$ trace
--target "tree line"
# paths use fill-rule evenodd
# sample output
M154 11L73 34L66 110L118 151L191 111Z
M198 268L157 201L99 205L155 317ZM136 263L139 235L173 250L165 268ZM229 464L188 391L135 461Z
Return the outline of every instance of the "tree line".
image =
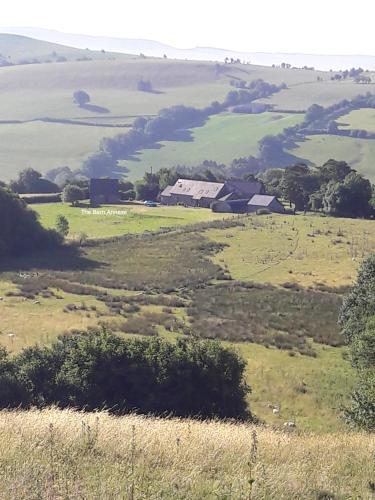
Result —
M289 201L298 210L304 210L321 211L330 215L346 217L368 217L374 215L374 191L370 181L353 169L344 161L338 161L331 159L319 167L313 168L303 164L299 164L283 169L268 169L258 177L264 182L267 192Z

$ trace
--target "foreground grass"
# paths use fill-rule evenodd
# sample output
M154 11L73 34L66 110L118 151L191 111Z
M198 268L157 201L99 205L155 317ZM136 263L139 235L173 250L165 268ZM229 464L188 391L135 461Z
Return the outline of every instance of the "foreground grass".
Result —
M119 418L112 417L105 413L88 414L50 409L45 411L11 412L0 412L1 439L0 499L58 498L107 499L123 498L140 499L213 499L271 498L286 499L349 498L371 498L369 483L374 477L374 436L361 434L331 434L324 437L233 423L205 422L148 418L132 415Z
M90 238L102 238L132 233L142 233L148 231L156 231L164 227L174 227L223 219L229 214L216 214L208 209L198 209L179 207L163 207L149 208L139 204L113 205L104 205L97 209L91 209L88 205L83 208L73 208L69 204L57 203L31 205L33 210L39 212L41 223L48 228L55 228L57 215L63 215L68 219L70 228L69 238L74 238L83 231Z

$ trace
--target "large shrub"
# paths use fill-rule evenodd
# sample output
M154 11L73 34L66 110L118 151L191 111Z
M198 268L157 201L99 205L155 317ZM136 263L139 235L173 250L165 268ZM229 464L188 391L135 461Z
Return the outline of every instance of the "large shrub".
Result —
M23 402L37 406L55 404L61 407L71 406L91 410L105 407L118 414L134 411L158 414L171 414L184 417L189 416L229 418L251 418L245 399L249 389L244 380L245 362L234 352L215 342L183 339L171 343L159 338L135 339L125 340L105 330L94 330L89 332L78 332L63 336L50 347L35 347L26 349L15 358L16 373L15 380L28 392ZM9 403L9 398L0 402L1 407Z
M5 189L0 188L0 211L1 215L0 234L0 257L21 255L35 250L57 245L60 241L58 234L54 231L48 231L42 227L35 212L26 207L26 203L16 195Z

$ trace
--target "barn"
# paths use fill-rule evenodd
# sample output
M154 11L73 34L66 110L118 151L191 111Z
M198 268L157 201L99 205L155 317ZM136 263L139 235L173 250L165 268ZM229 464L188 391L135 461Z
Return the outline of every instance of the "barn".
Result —
M103 204L115 204L119 203L121 199L119 192L119 183L118 179L103 178L101 179L90 179L90 204L93 206L97 206Z
M183 179L178 179L174 186L169 186L160 194L160 202L164 205L182 205L192 207L198 207L209 208L217 200L225 201L245 199L249 200L254 194L261 194L265 192L263 184L257 181L228 180L222 183Z

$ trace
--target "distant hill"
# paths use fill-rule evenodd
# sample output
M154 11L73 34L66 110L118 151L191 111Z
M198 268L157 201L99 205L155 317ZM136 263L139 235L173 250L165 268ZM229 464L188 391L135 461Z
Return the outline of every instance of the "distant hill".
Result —
M101 37L77 34L71 34L39 28L25 27L0 28L0 32L23 35L54 43L66 45L83 49L87 48L98 51L103 50L131 54L138 54L143 53L149 56L162 57L165 53L169 58L203 60L222 61L227 57L237 59L259 65L272 66L272 64L279 65L283 62L299 67L307 66L327 71L345 69L359 66L371 70L375 70L375 55L329 55L290 53L273 53L236 51L225 49L209 47L199 47L184 49L179 49L157 41L140 39L105 37Z
M113 54L99 51L85 50L79 48L71 47L39 39L32 38L15 34L0 33L0 63L16 64L24 64L54 62L60 62L82 60L103 60L113 58ZM124 57L126 56L117 54L117 57Z

